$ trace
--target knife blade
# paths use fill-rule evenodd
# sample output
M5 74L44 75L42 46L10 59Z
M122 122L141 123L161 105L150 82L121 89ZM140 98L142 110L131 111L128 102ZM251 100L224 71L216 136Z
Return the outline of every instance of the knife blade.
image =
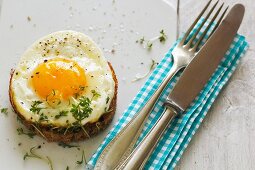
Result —
M122 164L118 166L118 169L124 169L128 170L137 169L141 169L144 165L148 157L155 147L157 143L162 135L164 130L167 128L171 121L177 114L181 114L185 111L200 92L206 84L222 60L224 56L232 42L242 21L244 13L244 6L240 4L236 4L232 8L228 14L214 33L208 40L204 46L197 54L184 71L171 92L170 93L165 103L166 108L164 112L151 130L129 156Z
M203 88L206 83L214 72L224 56L234 38L236 34L243 17L244 10L243 6L239 5L235 5L229 13L227 17L223 20L221 24L216 31L208 41L205 45L205 48L202 48L196 56L191 62L190 64L185 70L170 94L169 94L167 103L176 104L179 110L182 111L186 110L189 105ZM239 15L236 15L236 11L240 11Z

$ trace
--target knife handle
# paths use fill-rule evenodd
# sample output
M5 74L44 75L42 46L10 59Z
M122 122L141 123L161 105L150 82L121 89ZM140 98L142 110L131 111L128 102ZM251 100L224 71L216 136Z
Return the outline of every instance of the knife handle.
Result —
M158 142L166 129L169 125L171 121L177 114L177 112L173 109L169 107L167 107L162 114L158 120L155 124L155 125L148 133L141 142L133 151L125 161L120 165L118 169L130 170L137 169L142 169L146 162L149 156L155 148Z
M145 120L146 121L149 114L153 108L161 93L169 81L181 67L179 67L175 62L173 66L171 69L168 74L159 87L141 110L137 113L136 114L126 126L116 135L104 149L100 155L95 166L94 170L100 170L102 169L107 170L111 170L115 168L119 165L117 164L122 164L130 154L132 151L134 147L136 142L142 131Z

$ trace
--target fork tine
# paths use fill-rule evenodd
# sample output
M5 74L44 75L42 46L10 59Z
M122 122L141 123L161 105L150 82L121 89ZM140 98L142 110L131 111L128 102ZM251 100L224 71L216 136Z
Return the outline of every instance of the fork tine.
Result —
M183 45L186 39L190 33L191 31L197 23L208 7L212 1L213 0L210 0L206 5L204 8L192 24L186 32L184 36L180 42L181 45Z
M190 39L185 46L186 48L190 48L191 45L194 40L201 29L207 20L208 19L215 8L219 1L220 0L218 0L211 9L201 24L194 34Z
M228 5L226 8L219 19L214 28L208 37L209 40L210 37L215 31L221 22L225 15L229 7Z
M198 49L197 48L203 39L210 28L219 14L224 4L223 2L222 4L215 14L210 22L206 28L203 33L199 38L197 42L195 44L191 49L190 51L194 52ZM213 28L212 33L218 26L219 25L215 25L214 30ZM221 20L221 19L222 18L218 19ZM224 11L223 14L224 16ZM210 34L211 36L211 33Z

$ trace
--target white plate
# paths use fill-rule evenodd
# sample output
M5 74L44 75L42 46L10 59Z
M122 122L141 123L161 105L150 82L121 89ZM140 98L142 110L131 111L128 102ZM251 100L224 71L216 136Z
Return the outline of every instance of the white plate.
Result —
M168 51L176 37L176 16L173 3L169 0L160 1L158 0L114 0L116 1L108 0L101 1L89 0L75 0L71 1L51 0L43 0L39 1L29 0L3 0L0 25L0 49L1 53L0 60L0 78L1 82L0 95L0 107L9 107L9 116L7 117L0 113L0 157L1 169L16 170L24 169L31 170L39 170L48 169L47 163L36 159L29 159L23 162L23 156L32 146L42 145L42 149L35 151L39 154L44 156L48 155L52 160L54 165L54 169L65 169L67 165L72 169L83 169L83 166L76 166L76 161L81 158L81 152L75 148L68 149L60 147L55 143L48 143L39 137L31 139L26 136L18 136L16 129L23 126L17 123L15 114L11 111L8 99L8 83L10 76L10 70L14 68L20 57L27 47L40 37L55 31L66 29L71 29L83 32L93 38L100 46L106 57L113 65L119 80L119 87L117 111L112 124L103 132L87 141L78 143L85 152L87 161L95 151L113 125L121 115L146 79L136 82L131 82L137 73L143 74L148 71L152 59L159 62L166 52ZM143 48L141 44L134 42L143 37L150 39L159 35L160 29L164 29L168 37L165 44L161 44L158 40L154 42L151 52ZM116 50L114 54L110 52L112 49ZM31 21L26 20L29 15ZM21 146L17 145L22 142Z

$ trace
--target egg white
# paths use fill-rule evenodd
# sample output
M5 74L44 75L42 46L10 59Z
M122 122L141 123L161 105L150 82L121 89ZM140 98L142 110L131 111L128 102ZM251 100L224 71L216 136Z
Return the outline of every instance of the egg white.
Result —
M96 122L106 110L108 110L109 106L114 95L115 85L110 68L100 49L96 45L90 38L82 33L71 31L59 31L46 36L37 41L31 46L27 50L22 56L14 72L10 87L13 98L13 102L18 112L19 112L28 120L35 122L39 120L39 115L31 112L30 109L33 102L38 100L44 102L39 106L44 108L41 112L48 116L48 122L43 122L46 123L58 126L65 126L68 124L73 123L77 120L71 115L73 114L69 112L67 116L63 116L58 119L55 119L55 115L59 114L60 111L65 110L70 110L73 104L77 104L78 100L73 97L71 97L69 101L62 101L59 105L51 106L44 100L39 97L29 83L29 79L32 74L34 69L45 60L48 60L56 58L65 58L76 62L79 66L85 70L87 85L89 85L85 89L83 96L87 97L91 100L92 96L91 90L95 90L100 96L92 100L91 104L92 112L88 117L82 120L82 126L88 122Z

